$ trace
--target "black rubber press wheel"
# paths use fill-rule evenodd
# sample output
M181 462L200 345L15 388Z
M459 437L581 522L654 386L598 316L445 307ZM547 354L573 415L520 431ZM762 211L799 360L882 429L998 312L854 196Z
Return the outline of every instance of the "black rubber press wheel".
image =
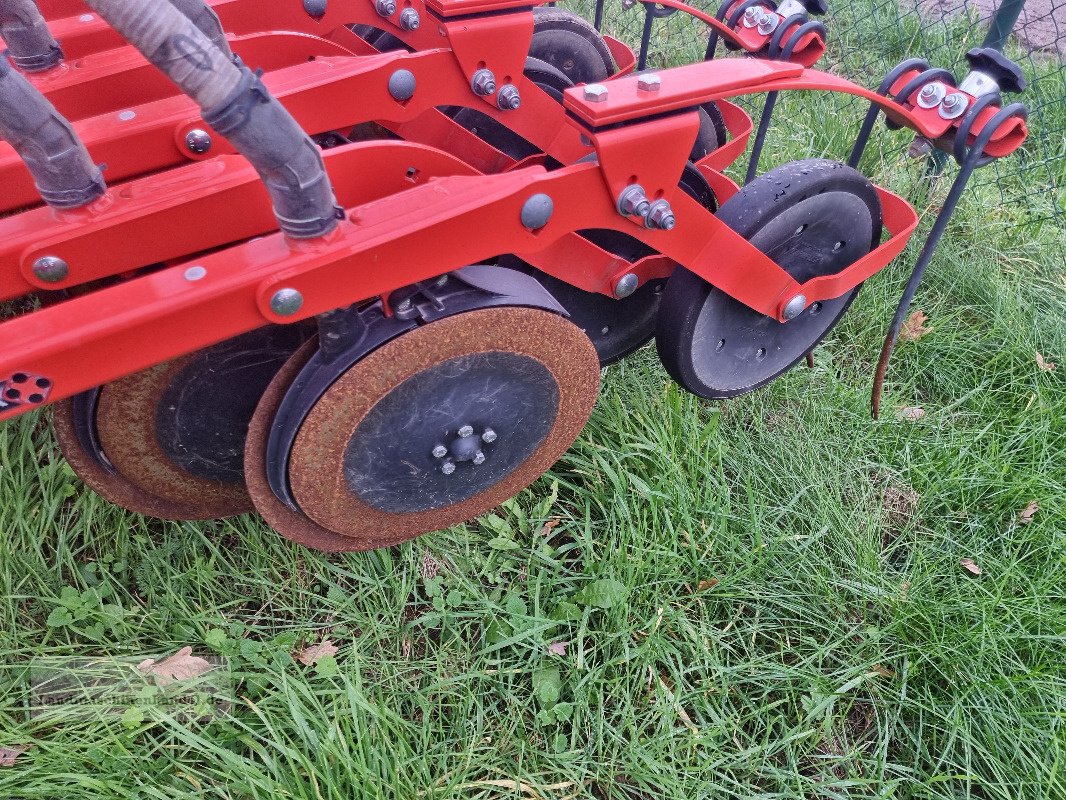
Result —
M656 333L659 356L671 376L688 391L706 398L728 398L748 393L772 381L809 353L838 322L858 292L859 287L835 299L811 305L796 318L784 324L756 312L682 267L669 280L661 305ZM837 274L879 245L882 229L881 205L874 186L856 170L834 161L818 159L790 163L773 170L751 182L718 209L718 218L780 264L799 284L816 277Z
M246 449L246 474L257 507L274 528L289 538L326 550L365 550L389 546L479 516L525 488L554 464L581 432L595 403L599 382L599 366L594 348L579 328L556 314L529 308L492 308L458 314L409 331L374 351L340 376L307 412L289 455L288 482L300 512L277 500L264 477L271 411L294 370L284 369L253 420Z

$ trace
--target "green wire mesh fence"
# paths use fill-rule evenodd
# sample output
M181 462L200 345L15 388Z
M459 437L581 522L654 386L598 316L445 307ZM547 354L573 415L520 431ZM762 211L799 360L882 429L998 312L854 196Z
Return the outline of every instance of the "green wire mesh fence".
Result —
M1020 152L978 173L970 190L970 202L982 203L986 225L1008 228L1042 248L1053 248L1066 266L1066 0L1008 0L1001 10L997 0L837 0L830 8L824 19L828 32L828 52L816 66L874 88L891 68L907 57L921 56L934 66L950 68L961 78L967 71L965 52L986 43L999 45L995 24L1006 34L1012 17L1021 10L1013 33L1003 45L1004 52L1022 66L1030 84L1021 97L1005 96L1005 102L1020 100L1030 106L1030 138ZM647 4L633 0L601 0L598 8L580 3L577 9L590 18L602 17L602 31L640 50L643 37L647 39L646 67L653 70L704 58L709 33L705 25L682 13L658 16L648 25ZM811 96L787 99L775 114L774 128L785 126L784 136L803 137L810 154L843 155L867 106L847 96ZM788 130L789 101L799 116L815 114L815 122ZM718 0L691 0L692 5L713 14L719 7ZM763 170L777 163L772 158L773 142L768 142ZM757 116L762 103L749 107Z

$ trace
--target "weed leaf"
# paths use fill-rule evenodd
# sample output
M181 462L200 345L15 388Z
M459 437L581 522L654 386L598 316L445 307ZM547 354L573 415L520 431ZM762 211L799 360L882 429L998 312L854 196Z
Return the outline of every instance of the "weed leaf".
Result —
M606 610L625 601L628 597L629 591L626 586L613 579L600 579L588 585L575 595L575 599L581 604Z

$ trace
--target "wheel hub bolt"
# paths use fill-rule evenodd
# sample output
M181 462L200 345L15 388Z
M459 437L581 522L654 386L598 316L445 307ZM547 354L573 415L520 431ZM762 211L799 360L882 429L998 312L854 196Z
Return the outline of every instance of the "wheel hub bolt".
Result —
M464 425L459 429L458 434L460 438L467 438L473 435L474 431L472 426L468 425Z
M406 8L401 14L399 20L399 26L404 30L410 31L417 30L420 25L420 17L417 11L413 8Z
M193 153L199 155L203 155L210 151L212 144L212 140L207 131L200 129L195 129L188 132L185 138L185 142L188 149Z
M448 448L442 444L437 444L433 449L432 454L434 458L441 459L447 456L448 452Z
M614 287L614 293L617 299L623 299L630 296L635 292L639 285L639 279L637 275L633 273L627 273L620 278L616 283Z
M498 437L495 431L491 428L487 428L483 433L481 437L485 443L492 443L496 441Z
M496 84L494 75L491 70L484 68L477 70L473 75L471 81L471 87L475 94L482 96L487 96L493 94L496 90Z
M513 84L506 84L499 89L497 96L497 105L502 110L517 110L521 105L521 99L519 91Z
M375 8L378 14L383 17L391 17L397 10L396 0L376 0L375 4Z
M584 87L584 97L587 101L594 102L605 102L608 98L608 91L607 87L601 84L589 84Z
M442 464L441 470L444 475L449 475L453 474L456 470L456 465L453 461L449 460Z
M44 256L35 261L32 268L34 274L39 280L49 283L55 283L66 279L69 273L69 267L66 261L61 258L54 256Z
M473 463L476 465L480 465L484 463L486 459L485 454L480 450L476 452L473 458Z

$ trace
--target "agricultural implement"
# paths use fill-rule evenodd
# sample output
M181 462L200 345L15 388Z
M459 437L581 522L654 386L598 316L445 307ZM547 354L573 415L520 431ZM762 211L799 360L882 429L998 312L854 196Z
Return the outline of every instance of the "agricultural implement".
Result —
M55 432L66 458L88 486L127 509L168 519L210 519L256 510L282 535L320 550L349 551L387 546L475 517L523 489L553 465L579 435L597 398L600 368L654 339L664 367L684 388L706 398L735 397L763 386L805 358L846 312L863 283L903 251L919 220L906 201L856 171L877 117L955 155L962 168L926 242L886 343L878 386L900 321L973 169L1016 150L1026 136L1026 108L1000 99L1025 83L1017 67L993 51L970 51L971 72L963 81L916 58L899 65L874 92L812 67L826 48L818 1L728 0L715 16L672 0L648 6L648 18L686 12L711 28L707 60L657 72L642 71L648 34L638 55L568 11L509 0L41 0L0 0L0 25L10 56L0 67L0 208L14 213L0 221L0 297L20 309L0 324L0 420L53 404ZM870 109L846 163L822 159L793 162L758 175L759 156L779 91L836 91L869 100ZM767 95L758 130L733 97ZM723 172L745 153L752 149L745 186ZM719 41L746 57L714 59Z

